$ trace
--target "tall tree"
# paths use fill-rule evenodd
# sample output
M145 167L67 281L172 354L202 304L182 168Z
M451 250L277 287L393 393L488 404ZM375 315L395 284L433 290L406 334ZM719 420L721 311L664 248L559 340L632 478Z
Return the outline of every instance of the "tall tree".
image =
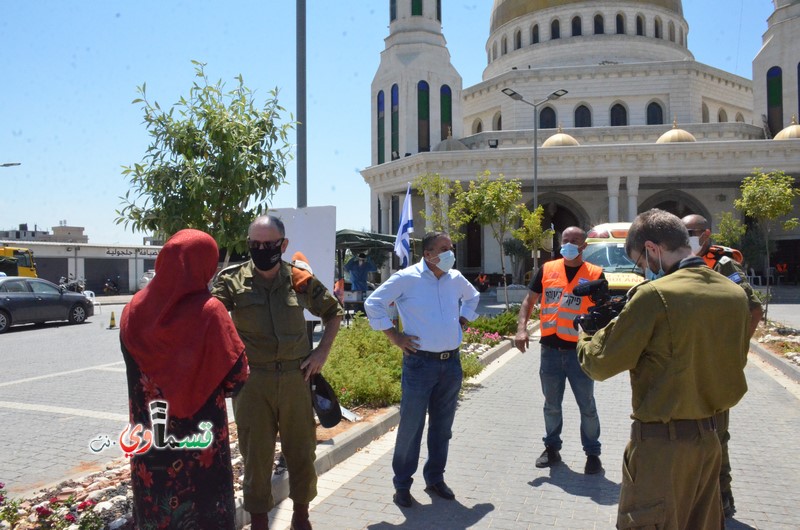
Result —
M203 63L193 61L196 77L187 100L183 97L166 112L157 101L149 102L146 93L146 83L137 88L140 95L133 103L142 105L145 126L152 140L141 162L125 167L122 174L130 178L131 188L121 199L123 207L117 211L116 223L137 230L160 233L167 237L184 228L196 228L210 233L227 254L245 251L247 227L253 218L266 212L269 201L280 184L286 181L286 165L292 159L287 136L294 125L292 121L281 123L283 108L278 105L276 88L261 106L257 105L253 92L245 86L241 75L236 77L238 85L228 92L221 81L210 85Z
M437 173L427 173L417 177L412 183L412 187L416 190L420 196L425 197L430 209L430 214L426 211L420 211L419 213L431 230L448 232L453 242L461 241L465 235L460 229L466 221L463 212L459 210L459 205L450 203L450 197L455 195L462 189L459 181L452 181L443 177Z
M468 219L473 220L482 225L490 227L493 237L496 241L499 249L503 248L503 243L508 233L519 218L521 210L525 208L521 203L521 185L518 179L508 180L501 174L492 180L490 171L486 171L475 180L470 181L468 189L457 192L455 203L457 208L464 212ZM500 254L502 275L504 287L507 287L507 282L505 264L505 258L501 250ZM507 290L504 290L506 307L509 307Z
M734 216L733 212L723 212L718 217L717 228L717 232L712 234L712 239L721 245L739 248L741 241L746 232L746 226L738 219Z
M751 175L745 178L740 186L742 197L734 201L734 206L748 216L756 220L763 231L765 238L765 261L764 265L765 275L769 278L770 237L772 233L777 227L781 227L785 230L792 230L800 224L800 219L787 217L794 212L794 202L796 197L800 195L800 190L794 187L794 178L781 171L764 172L757 168ZM766 322L770 292L770 282L767 280L767 297L764 312L764 318Z

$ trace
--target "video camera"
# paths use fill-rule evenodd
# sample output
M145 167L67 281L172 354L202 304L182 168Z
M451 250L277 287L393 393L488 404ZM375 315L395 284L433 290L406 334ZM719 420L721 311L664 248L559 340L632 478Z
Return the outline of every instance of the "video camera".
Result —
M621 312L627 301L625 295L610 296L608 289L608 282L604 278L587 282L579 285L573 290L573 294L581 297L588 296L595 305L589 308L587 314L578 316L574 319L573 324L576 331L579 327L589 334L593 334L604 327Z

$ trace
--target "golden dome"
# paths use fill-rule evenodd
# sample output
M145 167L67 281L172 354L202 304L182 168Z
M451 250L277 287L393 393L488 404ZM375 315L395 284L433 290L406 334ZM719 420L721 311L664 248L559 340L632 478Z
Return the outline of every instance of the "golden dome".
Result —
M563 133L561 126L559 126L557 133L553 135L546 139L542 146L543 148L550 147L555 147L578 146L580 145L578 141L573 137L569 134Z
M696 142L696 138L690 133L677 127L676 118L673 122L673 128L661 135L656 142L657 144L668 143L691 142Z
M491 24L490 31L493 32L500 27L509 22L519 17L541 10L554 7L560 7L576 3L595 4L587 0L495 0L491 17ZM648 4L673 11L683 17L682 0L638 0L642 4Z
M773 139L775 140L779 140L796 139L800 138L800 125L798 124L796 116L793 115L791 124L779 132Z

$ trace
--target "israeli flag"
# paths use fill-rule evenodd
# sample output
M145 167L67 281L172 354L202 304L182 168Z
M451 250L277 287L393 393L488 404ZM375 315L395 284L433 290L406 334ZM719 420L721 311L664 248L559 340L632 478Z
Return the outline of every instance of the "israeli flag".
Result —
M410 241L410 236L413 231L413 221L410 188L409 183L401 212L400 223L395 242L394 249L395 253L401 261L400 268L404 268L409 265L411 256Z

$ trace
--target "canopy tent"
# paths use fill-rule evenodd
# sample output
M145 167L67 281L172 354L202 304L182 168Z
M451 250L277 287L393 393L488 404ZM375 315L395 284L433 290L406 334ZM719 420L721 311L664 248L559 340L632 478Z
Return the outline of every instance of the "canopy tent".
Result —
M348 229L336 231L336 242L337 258L339 273L339 278L343 277L345 252L349 249L354 255L360 252L379 251L384 251L393 253L396 236L391 234L384 234L372 232L349 230ZM411 239L412 255L412 259L415 250L419 248L420 240Z

